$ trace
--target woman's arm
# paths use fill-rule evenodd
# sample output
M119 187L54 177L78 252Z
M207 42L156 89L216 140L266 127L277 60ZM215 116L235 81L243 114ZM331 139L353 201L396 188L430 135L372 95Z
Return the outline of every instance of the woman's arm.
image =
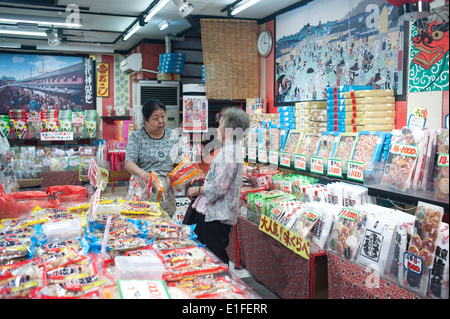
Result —
M139 177L144 185L147 185L151 177L151 174L140 168L133 162L131 161L126 161L125 164L125 168L129 173L138 177Z

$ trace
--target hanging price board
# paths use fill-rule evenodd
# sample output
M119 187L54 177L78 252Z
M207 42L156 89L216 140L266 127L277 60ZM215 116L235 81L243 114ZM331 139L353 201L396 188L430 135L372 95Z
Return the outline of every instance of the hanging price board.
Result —
M327 175L330 176L342 178L342 162L341 160L333 159L328 159L327 166Z
M248 150L248 159L251 161L256 161L257 157L257 153L256 148L249 147Z
M267 163L268 161L268 157L267 150L262 149L258 149L258 162L263 163Z
M364 164L358 162L348 161L347 178L347 179L356 181L360 182L364 182Z
M299 170L306 171L306 155L298 154L294 154L294 168Z
M280 152L280 166L290 168L290 161L291 163L290 156L291 156L290 153L282 152Z
M319 174L323 174L324 172L323 161L324 163L323 158L317 157L311 157L310 162L310 171L313 173Z
M438 157L437 166L449 167L449 154L439 154Z
M278 161L279 155L278 151L269 151L269 162L270 164L278 166Z
M423 267L423 262L421 258L410 253L406 252L404 253L403 262L404 268L418 275L422 275Z

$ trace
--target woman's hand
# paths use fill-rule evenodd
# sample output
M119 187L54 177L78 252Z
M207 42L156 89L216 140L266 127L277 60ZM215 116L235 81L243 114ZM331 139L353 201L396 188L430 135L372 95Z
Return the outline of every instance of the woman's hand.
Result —
M187 191L186 196L191 200L195 200L195 199L200 193L200 187L190 187Z
M152 178L152 177L151 173L149 173L144 171L140 176L141 181L143 185L147 186L149 182Z

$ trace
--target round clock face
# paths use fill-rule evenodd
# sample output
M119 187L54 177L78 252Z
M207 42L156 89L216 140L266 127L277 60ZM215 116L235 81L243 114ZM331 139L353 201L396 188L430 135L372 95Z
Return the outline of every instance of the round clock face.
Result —
M272 47L272 36L269 30L263 30L260 34L258 38L258 50L260 55L264 57L268 56L271 51Z

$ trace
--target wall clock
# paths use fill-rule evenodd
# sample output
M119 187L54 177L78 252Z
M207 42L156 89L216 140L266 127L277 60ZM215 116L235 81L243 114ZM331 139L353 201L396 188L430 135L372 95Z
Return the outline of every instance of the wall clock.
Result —
M266 29L261 31L258 37L258 44L257 42L258 50L259 54L263 57L267 57L270 53L272 49L273 44L273 40L271 32Z

